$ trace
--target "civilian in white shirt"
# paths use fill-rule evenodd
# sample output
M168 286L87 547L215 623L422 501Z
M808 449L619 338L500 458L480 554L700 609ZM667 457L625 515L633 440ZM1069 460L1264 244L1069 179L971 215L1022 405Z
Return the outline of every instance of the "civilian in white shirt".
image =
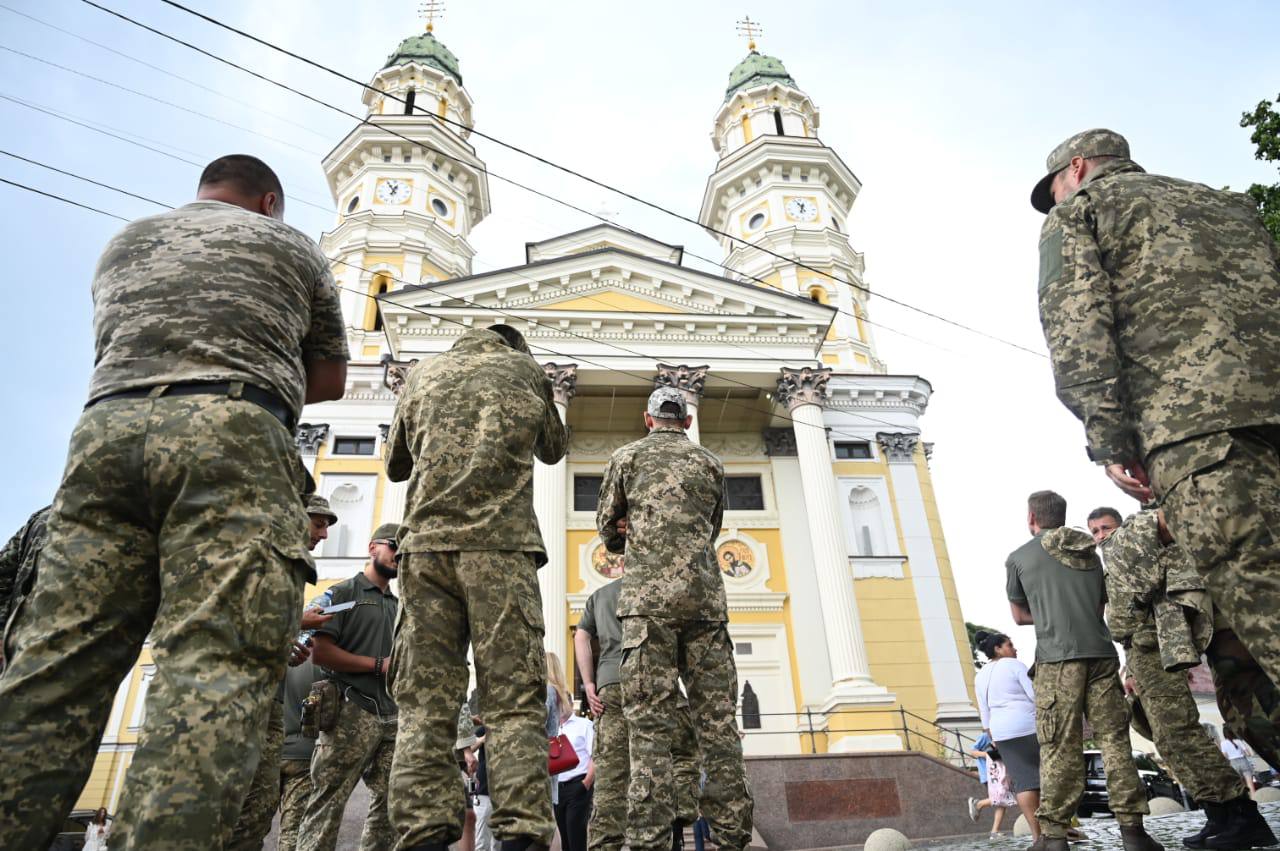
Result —
M1035 693L1025 665L1017 659L1017 652L1010 638L1004 634L979 631L974 635L978 647L990 661L976 674L975 685L982 724L1002 755L1018 804L1031 830L1033 842L1040 836L1040 826L1035 814L1040 802L1040 751L1036 734Z
M1230 728L1224 728L1224 735L1219 744L1219 748L1230 763L1232 768L1238 773L1248 786L1251 794L1257 791L1257 786L1251 759L1252 752L1244 741L1234 739Z
M555 817L560 834L562 851L587 851L587 828L592 809L592 788L595 777L595 767L592 757L594 742L594 726L589 720L570 711L569 715L561 721L560 733L568 737L579 759L578 765L557 775L558 789L558 799L555 805Z

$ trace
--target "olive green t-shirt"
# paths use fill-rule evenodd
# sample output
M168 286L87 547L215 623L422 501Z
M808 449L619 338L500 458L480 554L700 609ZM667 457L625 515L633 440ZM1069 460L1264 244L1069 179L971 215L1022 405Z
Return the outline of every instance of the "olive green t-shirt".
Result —
M1085 570L1069 567L1045 551L1041 541L1042 532L1011 553L1007 560L1007 596L1010 602L1026 605L1034 617L1036 638L1036 661L1049 663L1079 659L1112 658L1118 655L1102 616L1102 606L1105 599L1104 574L1095 555L1092 560L1094 568Z
M578 627L597 637L600 647L600 655L596 662L596 674L595 681L597 690L606 686L620 683L619 667L621 662L623 637L621 620L618 615L618 601L622 583L621 579L617 579L592 593L587 600Z
M338 648L357 655L388 658L391 654L398 601L389 588L384 592L371 582L362 572L330 588L331 601L334 605L354 600L357 606L337 614L315 633L331 636ZM350 686L365 698L354 696L352 701L371 713L376 702L377 713L383 716L394 716L398 709L387 691L385 678L368 673L329 672L329 677L343 686Z
M311 686L314 681L321 679L321 672L317 670L312 661L308 659L299 665L288 669L283 683L284 723L285 738L282 759L290 761L309 761L313 753L316 739L303 736L301 732L301 705L310 692Z

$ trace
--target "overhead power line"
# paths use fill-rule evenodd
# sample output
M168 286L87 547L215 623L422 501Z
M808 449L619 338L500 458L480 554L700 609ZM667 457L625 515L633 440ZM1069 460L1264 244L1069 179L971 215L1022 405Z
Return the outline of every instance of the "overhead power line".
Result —
M25 184L0 177L1 183L74 206L125 222L131 221L126 218L110 212Z
M756 250L795 266L844 284L869 295L874 294L866 285L839 277L766 247L703 223L696 219L609 183L445 116L438 116L415 104L409 108L445 123L466 129L477 136L547 166L659 212L704 229L737 244ZM174 0L160 0L167 5L343 80L408 106L406 99L376 87L315 60L297 53ZM999 343L1042 358L1048 357L1041 352L926 309L881 293L874 293L881 299L922 315ZM146 26L90 0L80 1L141 26ZM597 218L603 218L593 213L586 213Z

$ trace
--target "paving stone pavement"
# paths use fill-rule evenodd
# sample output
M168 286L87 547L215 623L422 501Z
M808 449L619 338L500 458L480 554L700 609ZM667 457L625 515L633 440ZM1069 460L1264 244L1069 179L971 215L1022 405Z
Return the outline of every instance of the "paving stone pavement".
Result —
M1160 817L1151 817L1146 820L1148 832L1165 846L1166 850L1184 849L1180 838L1196 833L1202 827L1204 817L1202 811L1191 811ZM970 838L948 843L917 843L912 847L927 847L936 851L960 851L970 849L987 849L991 851L1023 851L1031 846L1029 837L1013 837L1007 832L996 839ZM1079 851L1122 850L1117 825L1113 819L1088 819L1082 821L1081 829L1090 839L1071 845ZM1276 834L1280 837L1280 803L1259 804L1260 810L1265 816Z

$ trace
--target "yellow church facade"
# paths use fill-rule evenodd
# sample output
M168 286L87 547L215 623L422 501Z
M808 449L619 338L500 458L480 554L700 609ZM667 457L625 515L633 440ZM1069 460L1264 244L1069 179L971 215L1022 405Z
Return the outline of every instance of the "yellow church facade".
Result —
M488 176L470 141L472 106L457 59L430 31L402 42L365 90L368 119L339 141L323 163L340 216L320 242L340 286L352 360L344 399L307 407L298 431L298 450L340 519L316 553L321 589L362 569L371 530L403 516L406 486L385 479L380 455L404 373L412 364L445 351L468 329L504 322L519 329L554 383L557 405L573 433L565 460L535 468L535 507L550 561L540 572L547 649L558 653L573 681L572 632L590 593L618 576L619 563L601 547L593 522L599 482L611 452L643 434L643 402L655 385L683 389L696 419L689 435L723 459L729 500L716 551L725 582L739 681L739 721L747 754L919 749L950 758L957 735L977 732L971 658L920 426L933 388L920 376L893 374L876 353L861 255L852 248L845 224L862 184L818 135L821 113L777 59L752 51L734 70L711 122L716 159L703 192L699 221L720 244L723 268L716 275L684 264L684 250L601 219L573 232L527 244L523 265L474 275L469 234L490 212ZM141 724L152 663L146 651L120 689L95 768L76 810L114 809Z

